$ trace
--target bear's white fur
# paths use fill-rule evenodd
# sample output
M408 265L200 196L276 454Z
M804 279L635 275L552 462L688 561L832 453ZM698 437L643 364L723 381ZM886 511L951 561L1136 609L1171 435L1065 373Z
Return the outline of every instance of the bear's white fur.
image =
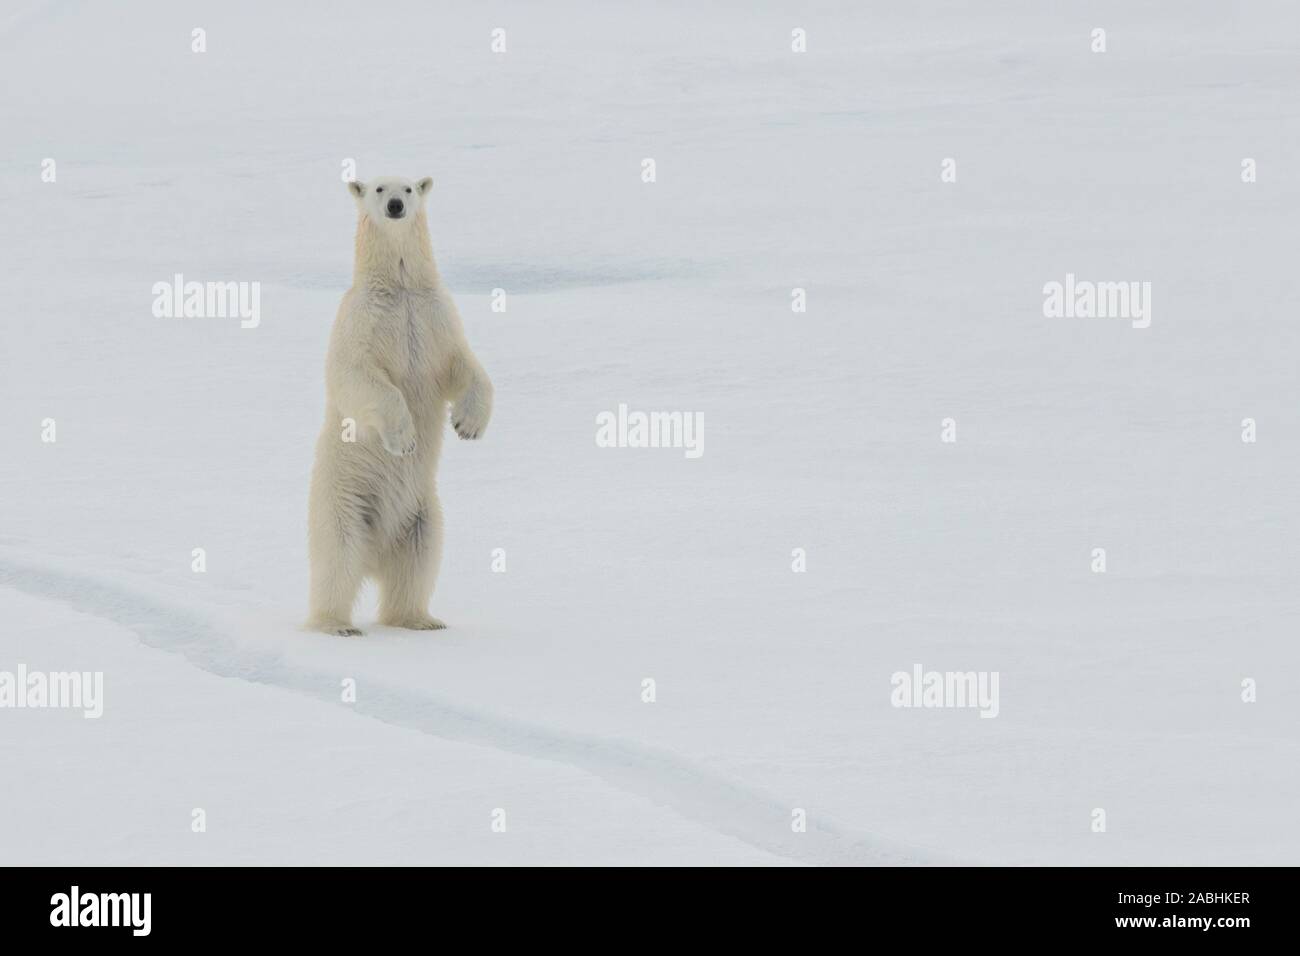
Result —
M348 184L358 206L353 287L344 295L332 332L326 364L326 418L318 440L309 501L310 626L337 635L361 634L352 624L352 609L363 578L374 577L380 588L379 623L420 630L446 626L427 612L441 556L442 519L434 478L449 404L453 426L462 439L481 437L492 413L493 386L466 341L461 319L434 263L424 202L432 180L382 179Z

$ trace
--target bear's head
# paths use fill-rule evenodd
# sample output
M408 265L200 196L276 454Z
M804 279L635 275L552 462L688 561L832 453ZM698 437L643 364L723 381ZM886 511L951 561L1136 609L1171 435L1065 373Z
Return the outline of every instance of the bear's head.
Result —
M362 214L383 229L396 231L408 228L413 224L422 208L421 204L431 187L432 180L429 176L414 182L396 177L385 177L368 182L352 181L347 184Z

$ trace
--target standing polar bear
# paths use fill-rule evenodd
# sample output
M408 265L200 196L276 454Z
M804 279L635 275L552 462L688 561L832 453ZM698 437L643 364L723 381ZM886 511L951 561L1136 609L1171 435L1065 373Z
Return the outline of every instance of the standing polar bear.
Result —
M310 627L346 637L363 633L352 625L352 608L364 577L376 578L380 589L379 623L413 629L437 629L446 626L427 612L441 556L442 518L434 480L449 403L455 432L463 439L478 439L488 427L494 388L466 341L461 319L434 263L424 202L433 181L387 178L347 184L358 206L353 287L344 295L332 332L326 364L326 418L318 440L309 501Z

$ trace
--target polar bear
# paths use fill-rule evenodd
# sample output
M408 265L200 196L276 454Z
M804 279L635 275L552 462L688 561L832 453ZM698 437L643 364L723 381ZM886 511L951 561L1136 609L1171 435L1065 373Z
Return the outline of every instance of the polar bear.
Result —
M468 345L458 311L435 266L424 203L433 180L381 179L347 184L358 208L353 285L343 297L332 331L326 363L326 418L317 443L309 501L310 627L347 637L363 633L352 625L352 608L364 577L376 579L380 589L379 623L413 629L438 629L446 626L427 612L441 556L442 519L434 478L449 404L453 426L461 439L477 439L485 432L492 410L493 386Z

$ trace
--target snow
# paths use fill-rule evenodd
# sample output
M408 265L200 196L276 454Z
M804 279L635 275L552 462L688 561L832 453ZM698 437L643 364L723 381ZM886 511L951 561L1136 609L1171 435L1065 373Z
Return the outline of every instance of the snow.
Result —
M4 330L0 360L0 610L0 669L104 671L105 715L0 709L0 859L7 863L816 863L1295 864L1300 740L1297 580L1300 411L1290 234L1300 187L1287 168L1299 142L1294 8L1284 3L810 5L376 4L352 11L232 2L218 5L12 3L0 21ZM436 254L498 395L492 426L481 443L447 441L439 476L448 534L433 612L452 626L434 636L373 627L373 591L359 610L363 640L304 633L306 483L322 411L324 343L350 272L353 206L339 179L345 158L367 175L434 176L430 215ZM1000 714L891 707L890 675L914 666L1000 673ZM1042 286L1072 273L1093 281L1151 281L1154 321L1043 318ZM261 321L154 318L151 286L174 276L261 283ZM705 453L596 447L595 418L618 407L703 413ZM808 53L790 52L792 28L808 29ZM792 288L808 289L808 313L791 313ZM1259 182L1241 182L1242 158L1258 160ZM192 28L207 30L207 53L190 52ZM192 808L207 810L207 833L190 832ZM944 157L957 159L957 182L939 182ZM792 549L807 549L807 573L791 573ZM1088 49L1096 26L1107 29L1107 53ZM1090 832L1092 809L1106 809L1107 833ZM192 548L206 549L207 573L191 572ZM489 48L496 26L507 29L508 53ZM1240 441L1245 417L1258 421L1258 442Z

